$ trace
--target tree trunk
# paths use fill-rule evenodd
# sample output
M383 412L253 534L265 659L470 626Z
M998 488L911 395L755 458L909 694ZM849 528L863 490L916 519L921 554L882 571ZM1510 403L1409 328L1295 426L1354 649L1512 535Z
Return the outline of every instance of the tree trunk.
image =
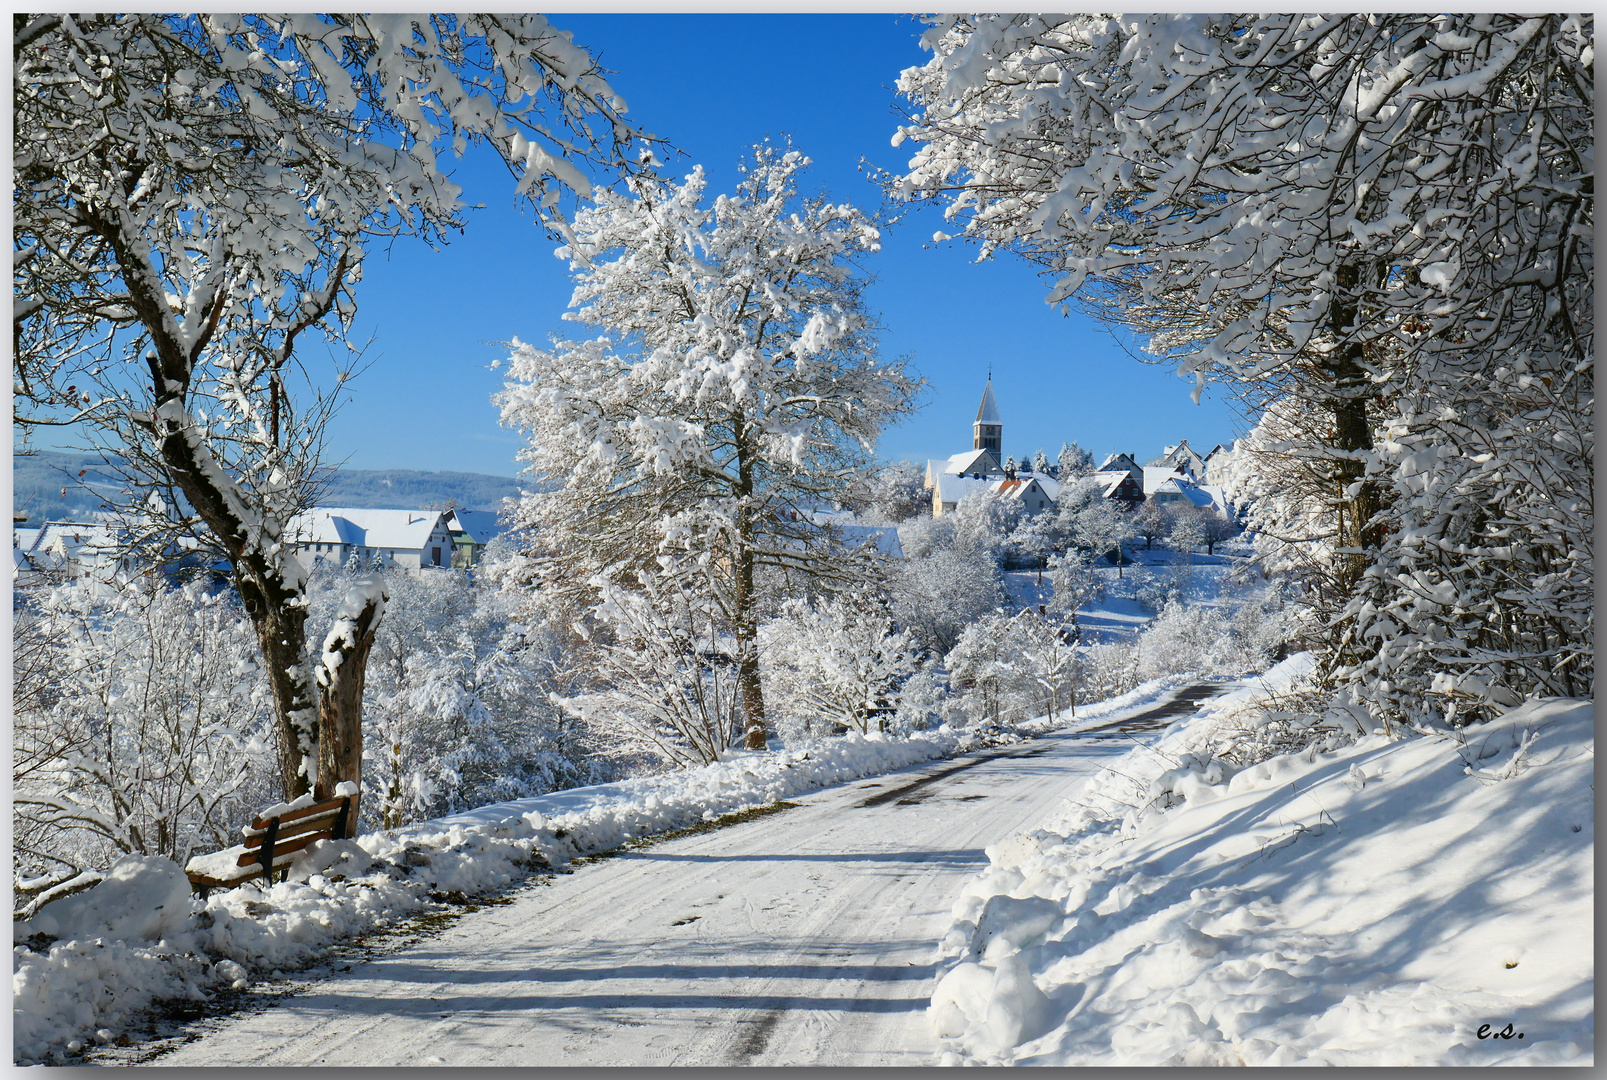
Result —
M333 799L336 786L344 780L360 784L363 740L362 723L362 698L366 677L366 666L383 610L383 597L370 596L355 616L339 616L327 642L317 676L320 688L317 781L314 795L320 800ZM355 819L350 827L355 831Z
M204 467L185 431L158 431L161 456L171 477L213 534L223 540L230 553L237 589L256 633L279 720L277 729L283 795L288 801L311 789L319 739L316 695L305 672L305 608L302 591L282 576L276 564L242 541L250 527L234 509L236 502L215 483L215 470Z
M1340 575L1341 592L1348 596L1374 559L1381 540L1380 527L1374 520L1382 505L1376 482L1366 476L1365 465L1355 457L1373 449L1372 433L1366 410L1368 398L1375 392L1362 366L1363 345L1351 340L1342 344L1325 364L1333 391L1328 403L1334 419L1334 449L1340 452L1333 463L1340 545L1345 548ZM1330 329L1340 339L1357 321L1359 302L1336 299L1330 310ZM1355 297L1358 291L1362 272L1353 264L1342 264L1336 276L1337 297Z
M752 506L753 484L751 451L746 438L746 426L739 415L733 421L733 440L738 450L738 476L737 493L741 501L737 516L738 550L735 554L736 596L734 627L738 653L738 685L741 694L745 749L763 751L767 746L767 728L757 645L757 628L755 616L755 567L753 551L754 525Z
M311 790L316 773L319 737L319 706L309 681L305 676L305 605L285 603L283 597L275 598L236 568L236 585L255 630L280 723L276 725L283 797L289 801Z

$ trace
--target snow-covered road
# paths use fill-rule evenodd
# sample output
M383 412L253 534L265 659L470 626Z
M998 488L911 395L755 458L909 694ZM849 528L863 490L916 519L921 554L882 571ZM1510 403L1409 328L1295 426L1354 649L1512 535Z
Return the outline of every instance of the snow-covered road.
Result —
M984 847L1045 819L1099 767L1132 747L1131 739L1108 728L1094 735L1059 734L856 782L798 798L799 806L746 823L631 851L522 889L508 902L467 914L438 934L315 983L273 1007L227 1019L199 1038L151 1061L160 1065L844 1065L931 1064L935 1047L924 1013L937 971L935 949L959 887L986 866Z

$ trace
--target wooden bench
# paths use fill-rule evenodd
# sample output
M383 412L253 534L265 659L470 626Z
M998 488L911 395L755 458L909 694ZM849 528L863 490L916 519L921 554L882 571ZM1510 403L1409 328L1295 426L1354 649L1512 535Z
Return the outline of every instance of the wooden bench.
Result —
M231 873L211 873L186 869L192 888L203 897L214 887L230 888L257 877L262 877L271 884L273 871L281 870L286 877L294 854L321 840L348 838L355 829L357 795L352 794L266 816L258 815L244 830L244 844L217 854L226 855L239 851L233 866L240 868ZM204 857L215 863L218 856Z

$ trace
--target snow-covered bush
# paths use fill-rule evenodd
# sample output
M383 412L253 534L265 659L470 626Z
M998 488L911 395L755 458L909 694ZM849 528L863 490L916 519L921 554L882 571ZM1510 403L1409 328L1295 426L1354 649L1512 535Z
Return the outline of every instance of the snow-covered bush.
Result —
M895 630L890 615L871 597L861 596L810 602L799 598L784 603L781 615L760 627L760 647L765 697L784 737L808 736L848 730L864 734L885 729L899 711L902 685L921 668L909 633Z
M182 863L193 853L229 845L246 808L271 800L273 792L272 703L258 663L253 631L232 594L210 594L197 582L173 590L156 577L127 582L109 597L97 598L92 585L66 583L39 598L37 611L20 611L14 645L27 681L17 687L13 728L14 871L42 886L90 868L105 868L119 853L166 857Z
M719 631L721 621L708 599L644 573L636 590L602 582L597 628L584 665L590 679L580 692L556 699L561 707L580 719L603 745L619 752L677 766L694 766L722 760L741 734L742 712L735 641Z
M995 559L978 557L954 543L954 526L948 514L941 518L913 521L899 529L906 558L889 572L887 586L892 598L894 616L899 626L910 633L921 646L939 657L953 650L966 626L1006 603L1001 570Z
M1246 603L1235 610L1171 600L1136 643L1136 670L1140 681L1189 671L1206 676L1240 676L1267 668L1280 648L1286 626L1287 609L1277 602Z
M1074 709L1080 661L1068 630L1056 621L1023 610L1010 617L998 612L985 616L967 627L944 661L961 713L971 724L986 720L996 724L1020 723L1045 715L1055 718Z
M1143 680L1138 676L1139 664L1138 650L1135 643L1120 641L1090 645L1084 649L1081 656L1082 666L1078 698L1085 703L1095 703L1117 697L1138 687Z

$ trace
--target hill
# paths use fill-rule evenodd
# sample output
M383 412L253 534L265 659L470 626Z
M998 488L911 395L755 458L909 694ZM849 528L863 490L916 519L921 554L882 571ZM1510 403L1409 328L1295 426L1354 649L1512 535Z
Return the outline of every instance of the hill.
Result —
M511 477L452 471L333 469L319 501L321 505L366 508L405 508L432 509L452 503L466 508L497 510L504 498L519 496L520 483ZM13 457L13 513L26 514L31 527L48 520L77 519L104 508L106 497L116 498L124 483L112 474L97 454L41 450Z

